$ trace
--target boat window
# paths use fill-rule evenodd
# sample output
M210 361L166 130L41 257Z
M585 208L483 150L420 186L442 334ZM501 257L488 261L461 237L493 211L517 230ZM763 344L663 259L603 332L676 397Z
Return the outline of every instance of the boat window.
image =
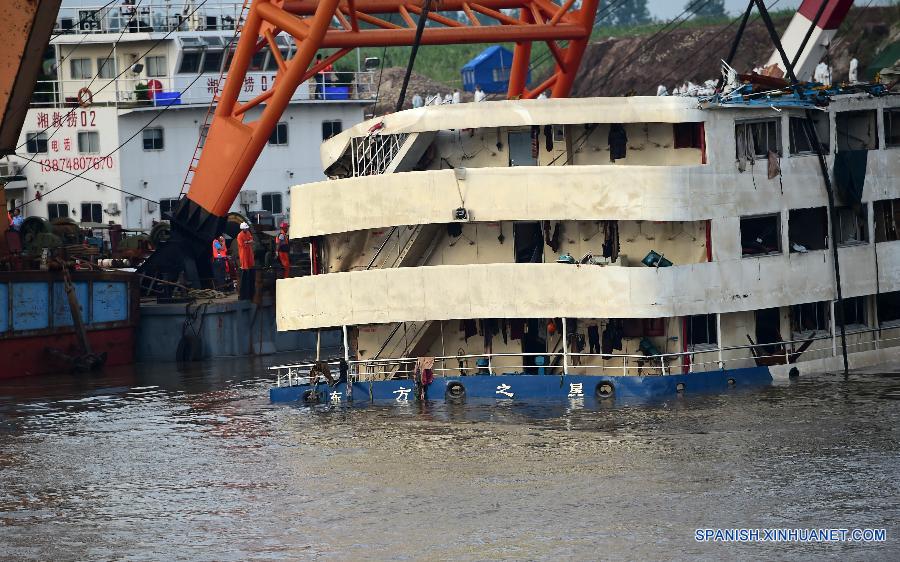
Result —
M322 122L322 139L325 140L330 138L338 134L342 131L342 120L327 120Z
M762 216L744 217L740 218L740 224L742 251L742 256L754 256L778 254L782 252L781 243L781 220L780 213Z
M695 315L686 317L687 341L688 346L692 348L707 346L716 346L718 343L717 333L716 314L706 314L704 315Z
M202 68L202 73L219 73L221 70L223 55L223 50L209 50L204 53Z
M764 346L760 349L757 349L757 354L762 355L770 355L783 353L783 346L779 345L765 345L768 344L774 344L783 341L780 330L781 317L779 308L769 308L767 309L760 309L755 311L755 328L756 344Z
M112 57L101 58L97 58L98 76L100 78L109 79L113 79L117 77L118 70L117 68L116 59Z
M48 220L52 221L56 219L61 219L68 218L69 212L68 207L68 203L62 202L55 203L47 203Z
M81 131L77 133L77 140L78 152L81 154L94 154L100 152L99 139L99 132L95 131Z
M843 298L843 308L836 306L836 324L839 326L843 325L845 328L852 327L863 327L867 326L866 303L866 296Z
M288 145L288 127L286 122L278 122L269 138L268 145Z
M736 122L735 126L736 142L736 156L739 160L749 155L760 158L767 157L770 150L782 155L780 140L780 119L766 119L750 121Z
M179 199L175 198L164 198L159 200L159 205L160 215L161 219L165 220L169 220L177 205Z
M164 146L164 133L162 128L147 128L142 131L143 148L145 151L152 150L163 150Z
M81 204L81 222L83 223L87 222L98 223L103 223L102 211L102 207L101 203L92 203L86 202Z
M857 208L849 207L839 207L835 209L835 219L837 222L838 238L838 246L842 246L860 244L868 242L867 222L867 206L863 204Z
M789 249L790 253L802 253L813 250L822 250L828 248L828 227L827 212L825 207L790 210L788 223Z
M864 110L862 111L851 111L835 113L835 118L837 137L837 151L852 150L874 150L878 148L878 136L876 116L875 110Z
M689 148L693 148L698 149L702 148L704 131L703 130L703 123L698 123L690 122L688 123L677 123L673 124L674 143L674 149Z
M263 210L268 211L273 214L280 214L283 212L282 201L282 193L263 193L261 196L261 206Z
M275 55L268 57L265 67L265 70L270 71L277 71L278 67ZM288 48L278 49L283 59L286 61L288 57Z
M537 165L538 143L538 128L534 127L529 131L510 131L508 135L509 159L509 166L532 166Z
M666 322L665 318L628 318L622 320L623 337L629 338L648 337L656 337L665 335Z
M802 337L808 337L817 332L828 332L830 328L830 303L827 301L820 301L795 305L791 307L791 324L792 332Z
M163 77L167 75L167 63L165 55L158 55L156 56L149 56L145 57L146 67L146 75L149 77Z
M202 51L182 51L181 60L179 64L178 73L198 73L202 56Z
M72 79L88 79L92 78L92 62L90 58L80 58L76 59L70 59L70 73Z
M516 263L540 263L544 261L543 256L544 240L539 222L522 222L514 224L514 245L515 259Z
M900 291L880 293L877 298L877 308L878 322L880 327L889 327L900 326Z
M200 127L199 134L199 147L202 148L205 144L206 138L208 137L210 126L209 124L205 124Z
M874 202L875 230L875 241L880 242L895 241L900 239L900 199L889 199Z
M31 154L46 153L48 152L48 138L46 132L32 132L26 134L26 151Z
M259 51L252 56L248 71L261 71L265 68L266 64L266 58L268 54L268 48L264 47Z
M887 147L900 147L900 108L884 109L885 143Z
M810 139L805 125L807 119L800 117L790 117L789 121L790 151L791 155L797 155L816 154L812 140ZM813 120L816 133L823 153L828 154L830 150L830 134L829 117L827 113L814 113Z

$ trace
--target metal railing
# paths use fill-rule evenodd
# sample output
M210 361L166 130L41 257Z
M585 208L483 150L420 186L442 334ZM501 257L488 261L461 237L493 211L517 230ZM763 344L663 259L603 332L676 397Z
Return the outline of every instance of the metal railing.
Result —
M788 364L796 346L811 341L833 341L833 335L768 343L718 347L707 350L666 353L654 355L632 354L597 354L564 352L542 353L485 353L435 357L434 376L495 375L499 369L506 373L526 373L552 375L628 376L663 376L688 372L722 371L728 364L734 368L756 365L760 361L772 360L772 364ZM417 357L403 357L347 361L350 367L348 376L352 382L413 378ZM310 371L314 363L271 366L269 369L276 372L276 386L293 386L310 383ZM900 345L900 335L882 338L881 327L847 332L852 335L871 334L876 336L866 341L848 342L848 352L863 351L867 348L893 347ZM601 360L603 364L579 365L568 360ZM340 359L326 361L333 372L337 372ZM520 363L501 361L498 366L497 359L523 358ZM697 355L716 355L714 359L696 361ZM544 365L534 365L535 358L544 358ZM739 352L737 356L723 357L726 352ZM836 356L837 350L833 345L829 355ZM770 352L773 347L783 348L776 353ZM524 358L532 358L527 365ZM552 364L558 359L562 364Z
M194 81L196 74L175 75L157 77L103 78L38 81L30 105L34 108L55 108L83 106L112 106L125 108L157 107L171 104L180 105L208 105L224 86L224 79L217 73L205 73L201 79ZM342 72L333 74L346 80L341 82L332 79L326 82L323 89L315 79L309 80L299 86L292 96L292 101L329 101L370 100L375 98L374 72ZM248 72L238 101L246 102L268 90L275 81L276 76L274 72ZM91 94L79 93L82 88L88 88Z
M62 6L56 19L55 34L115 33L136 33L182 31L210 31L233 30L238 22L243 4L242 2L227 3L207 2L201 6L199 1L174 2L163 0L144 0L131 4L117 2L107 7L101 3L95 6Z

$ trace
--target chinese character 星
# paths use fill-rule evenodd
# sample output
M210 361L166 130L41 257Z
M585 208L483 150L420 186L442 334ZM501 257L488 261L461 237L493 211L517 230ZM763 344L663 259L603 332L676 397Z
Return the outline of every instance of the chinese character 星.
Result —
M511 390L511 386L506 384L502 384L497 386L496 394L499 394L511 398L514 396L514 392L508 392Z
M408 396L412 388L406 388L401 386L398 390L393 391L393 394L397 395L395 400L398 402L408 402Z
M584 396L583 389L583 383L570 383L570 390L568 396L569 398L582 397Z

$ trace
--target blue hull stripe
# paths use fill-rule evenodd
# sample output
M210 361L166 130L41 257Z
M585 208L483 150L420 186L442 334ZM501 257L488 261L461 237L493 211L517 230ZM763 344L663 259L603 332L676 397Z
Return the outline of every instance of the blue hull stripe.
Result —
M765 386L773 381L767 366L748 368L657 376L613 376L609 377L574 375L526 375L522 374L476 375L461 377L438 377L427 387L425 397L429 400L446 400L449 386L463 385L466 400L540 400L583 399L591 401L610 399L631 401L646 401L675 397L681 392L685 394L720 392L732 387ZM352 390L352 402L406 402L415 400L415 383L410 380L391 380L385 381L353 383ZM348 401L346 383L340 383L333 387L319 383L313 391L318 397L310 396L312 389L310 385L270 388L270 400L274 403L296 402L312 398L322 402L344 403ZM610 389L607 385L612 386L612 395L608 396L602 391Z

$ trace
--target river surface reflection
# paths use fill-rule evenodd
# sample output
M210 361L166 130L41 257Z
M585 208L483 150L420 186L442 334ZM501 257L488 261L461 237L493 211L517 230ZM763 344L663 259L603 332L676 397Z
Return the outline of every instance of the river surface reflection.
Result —
M173 365L147 365L109 370L104 376L80 378L64 375L40 380L0 381L0 558L7 560L76 560L423 559L427 560L544 559L812 558L827 555L856 559L900 559L900 376L892 369L856 374L850 380L824 374L757 390L591 410L568 404L449 407L441 403L388 407L298 407L268 404L267 391L271 378L264 366L278 359L215 361L180 371ZM888 541L880 544L702 544L694 541L695 528L786 527L886 528Z

